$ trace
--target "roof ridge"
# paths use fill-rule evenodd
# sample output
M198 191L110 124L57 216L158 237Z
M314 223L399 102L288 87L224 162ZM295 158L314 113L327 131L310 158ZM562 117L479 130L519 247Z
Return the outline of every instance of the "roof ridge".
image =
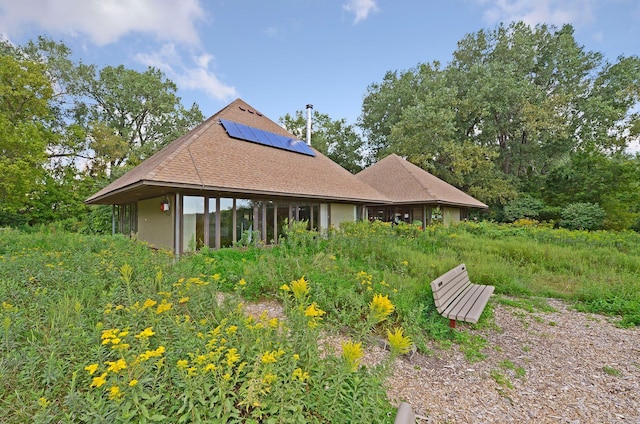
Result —
M401 157L399 155L393 154L394 156L398 158L402 167L406 170L413 180L417 182L420 187L431 197L436 197L432 191L427 186L423 185L421 181L418 177L410 168L415 167L425 172L429 171L424 170L416 165ZM406 165L411 165L411 167Z

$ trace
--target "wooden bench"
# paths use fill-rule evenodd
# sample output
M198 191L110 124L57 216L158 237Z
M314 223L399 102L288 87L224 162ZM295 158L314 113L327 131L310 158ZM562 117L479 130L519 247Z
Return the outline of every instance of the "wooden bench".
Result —
M455 329L456 321L463 321L476 324L494 290L494 286L472 284L469 279L465 263L460 265L437 278L431 282L431 286L433 293L436 308L439 313L450 320L450 327Z

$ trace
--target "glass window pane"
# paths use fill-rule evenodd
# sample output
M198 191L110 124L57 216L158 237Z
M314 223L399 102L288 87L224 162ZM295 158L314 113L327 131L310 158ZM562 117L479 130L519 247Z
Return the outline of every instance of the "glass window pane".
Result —
M220 198L220 231L221 247L228 247L233 245L233 199L229 198Z
M200 196L183 196L183 236L182 245L185 252L197 250L201 248L204 244L204 197Z
M209 207L208 205L209 219L209 234L208 247L216 247L216 223L217 207L216 209L217 199L215 198L208 198Z
M249 199L236 199L236 241L240 241L241 239L248 243L253 243L254 219L254 202Z

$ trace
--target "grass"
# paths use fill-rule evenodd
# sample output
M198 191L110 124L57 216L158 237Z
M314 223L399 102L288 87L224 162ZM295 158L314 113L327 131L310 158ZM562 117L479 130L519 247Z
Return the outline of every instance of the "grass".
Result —
M411 226L358 223L322 238L294 226L283 245L267 249L245 248L201 251L175 261L172 255L122 237L109 237L0 231L0 421L9 423L77 421L194 422L200 420L251 422L317 422L392 421L391 410L381 383L388 371L384 366L368 369L358 366L358 348L390 334L405 334L424 353L434 342L441 347L457 343L470 362L489 356L485 339L464 329L451 333L447 320L436 313L428 282L462 262L466 262L472 282L495 285L497 294L475 328L491 328L492 303L496 301L528 312L549 310L544 297L564 298L581 310L619 317L619 326L640 325L640 236L635 233L582 232L478 223L448 227L429 227L425 233ZM258 317L249 322L236 308L240 302L275 297L286 304L287 322ZM351 337L348 358L339 354L322 357L316 349L319 330L339 331ZM304 277L310 292L298 298L280 288ZM508 387L508 374L523 378L524 370L504 364L493 374ZM227 293L224 303L215 295L222 291ZM137 338L149 327L154 334ZM371 308L375 298L384 308ZM373 310L386 312L372 319ZM354 403L363 406L356 411L349 406ZM127 367L117 371L119 360Z

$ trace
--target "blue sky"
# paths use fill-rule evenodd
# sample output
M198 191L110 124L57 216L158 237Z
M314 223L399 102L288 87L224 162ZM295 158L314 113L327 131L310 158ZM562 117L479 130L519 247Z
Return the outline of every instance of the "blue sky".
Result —
M19 45L42 34L61 41L72 48L75 58L99 66L124 64L128 68L144 71L148 65L157 67L176 83L185 105L197 102L208 117L239 96L273 120L313 103L314 109L335 119L345 118L353 125L361 111L362 100L369 85L381 81L387 71L408 69L418 64L437 60L445 64L449 61L458 41L466 34L485 28L493 28L500 22L523 20L530 24L545 23L559 26L568 22L574 26L576 39L589 50L602 52L612 62L619 56L640 55L640 0L242 0L0 0L0 36Z

